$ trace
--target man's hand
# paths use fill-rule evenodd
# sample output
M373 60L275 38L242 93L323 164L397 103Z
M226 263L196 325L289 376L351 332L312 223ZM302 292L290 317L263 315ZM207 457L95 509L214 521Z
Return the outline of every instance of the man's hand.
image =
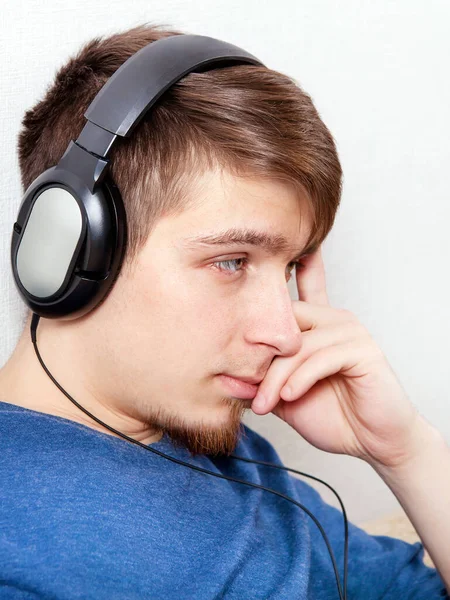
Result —
M410 401L383 353L365 328L349 310L331 308L328 301L323 261L320 248L304 261L304 268L296 272L299 301L293 301L293 310L303 337L302 347L294 357L275 357L252 404L252 410L257 414L273 413L293 427L302 437L321 450L358 457L372 464L393 467L407 462L419 451L420 429L423 419Z
M259 414L272 412L290 425L311 444L325 451L355 456L368 462L384 480L400 502L428 551L450 595L450 564L448 560L450 549L450 450L440 432L421 416L411 403L382 352L366 330L351 312L330 307L327 296L323 263L320 249L305 261L305 268L296 273L300 301L293 301L293 309L300 329L303 333L303 345L295 356L274 358L253 402L252 409ZM258 407L263 398L268 399L263 409ZM292 390L291 396L287 392L288 385Z

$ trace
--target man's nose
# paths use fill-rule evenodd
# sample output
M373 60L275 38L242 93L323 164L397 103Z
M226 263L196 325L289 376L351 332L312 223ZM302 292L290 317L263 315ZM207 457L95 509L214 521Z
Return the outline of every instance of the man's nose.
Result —
M278 354L285 356L292 356L300 351L302 344L302 334L296 320L288 287L285 281L268 287L266 279L266 285L258 290L250 308L246 331L247 342L254 344L259 343L275 347Z

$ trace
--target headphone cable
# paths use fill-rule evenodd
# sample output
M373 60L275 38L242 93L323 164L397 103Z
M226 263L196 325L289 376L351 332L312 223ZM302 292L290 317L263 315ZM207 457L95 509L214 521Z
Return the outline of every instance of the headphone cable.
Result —
M268 491L285 499L293 503L307 513L318 527L325 542L331 558L335 575L340 600L347 600L347 574L348 552L348 522L346 512L343 504L338 494L330 485L318 478L294 469L264 461L260 461L249 459L232 454L228 457L253 463L293 472L315 480L327 486L336 496L341 506L344 519L345 536L344 553L344 596L342 593L341 585L334 555L328 539L322 527L319 522L305 506L288 496L270 488L254 483L213 472L172 457L136 440L106 424L83 407L68 394L56 380L47 368L42 359L37 346L36 335L37 326L40 320L40 315L33 313L30 329L31 333L31 338L36 354L40 363L47 374L54 383L64 394L67 398L81 410L95 421L109 430L123 438L131 442L174 462L201 472L214 476Z

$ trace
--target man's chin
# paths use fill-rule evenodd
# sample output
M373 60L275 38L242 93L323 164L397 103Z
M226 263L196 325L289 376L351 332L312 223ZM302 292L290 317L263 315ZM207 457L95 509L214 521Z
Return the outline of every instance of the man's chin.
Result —
M200 423L196 422L190 423L188 419L170 419L170 423L163 430L173 442L177 446L186 448L193 456L203 454L214 456L229 455L234 452L243 432L242 416L251 406L252 400L241 399L227 396L221 399L222 405L225 405L226 416L221 415L219 411L210 410L206 418L202 419Z

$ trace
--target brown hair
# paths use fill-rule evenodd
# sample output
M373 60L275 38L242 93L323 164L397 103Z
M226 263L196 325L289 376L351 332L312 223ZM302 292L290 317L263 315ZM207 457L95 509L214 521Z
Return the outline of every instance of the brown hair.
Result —
M143 119L130 138L121 138L110 153L110 173L121 193L127 214L128 242L125 262L132 264L160 216L178 213L194 200L188 197L189 185L206 169L217 167L226 169L234 175L267 178L293 184L301 197L306 192L306 201L314 222L308 245L316 247L323 241L332 227L340 201L342 172L333 137L321 119L309 96L288 76L264 66L238 65L188 75L171 87ZM146 23L106 37L97 37L88 42L58 70L43 99L25 113L18 139L18 157L24 191L41 172L57 164L71 140L76 140L86 121L83 115L93 98L108 79L128 58L147 44L169 36L184 34L162 26Z

